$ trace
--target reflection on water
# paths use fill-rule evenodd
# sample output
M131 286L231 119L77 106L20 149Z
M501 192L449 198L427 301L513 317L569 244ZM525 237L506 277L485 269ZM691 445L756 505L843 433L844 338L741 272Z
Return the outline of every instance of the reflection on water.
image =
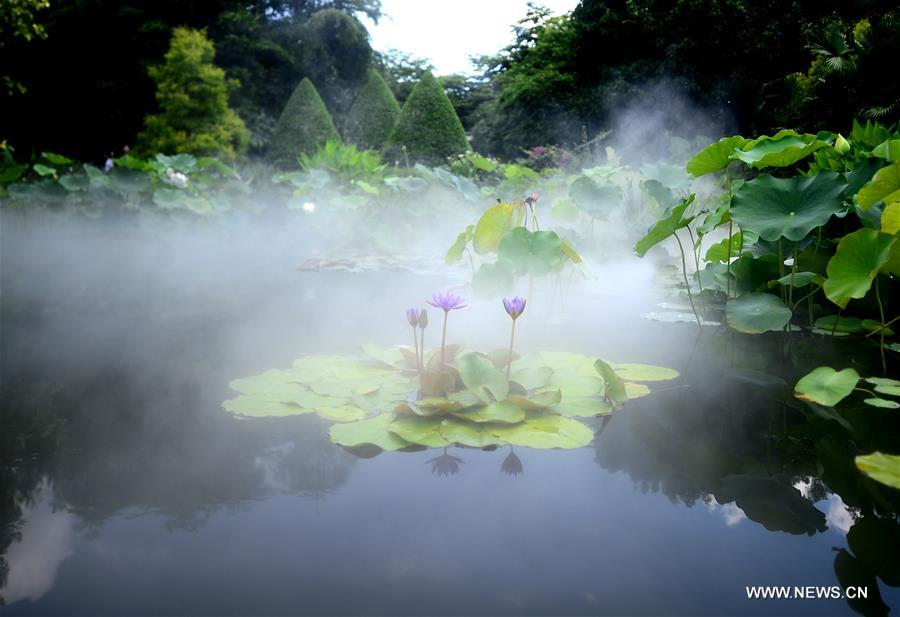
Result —
M0 573L6 614L127 613L416 614L881 614L900 605L899 494L860 475L851 462L857 452L900 449L900 417L888 410L849 410L837 417L793 399L790 385L810 368L849 351L839 343L806 337L741 337L718 329L641 321L650 297L635 290L621 297L600 285L570 292L565 318L522 317L520 350L556 349L679 368L682 378L610 416L592 420L594 446L576 451L442 449L359 458L330 443L327 423L312 415L285 419L240 420L220 410L230 379L284 364L303 353L352 353L359 342L397 343L409 335L401 309L447 284L445 280L404 274L296 272L303 257L292 241L263 256L228 249L227 241L184 254L149 253L144 263L117 270L114 247L88 244L55 263L15 261L24 276L3 279L0 434ZM867 585L867 601L747 601L745 585L839 585ZM454 321L454 331L480 348L501 347L507 335L472 311ZM105 264L95 278L71 276L79 266Z

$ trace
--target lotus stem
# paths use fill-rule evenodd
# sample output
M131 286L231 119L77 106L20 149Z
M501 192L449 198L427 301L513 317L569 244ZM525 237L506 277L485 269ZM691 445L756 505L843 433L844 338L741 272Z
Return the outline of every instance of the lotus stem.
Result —
M420 350L420 370L424 371L425 368L424 363L424 334L425 330L424 327L421 331Z
M413 326L412 330L414 335L414 348L417 362L420 373L421 372L422 366L420 360L420 353L418 341L417 330L416 326Z
M726 258L726 298L730 298L731 276L730 264L732 251L733 223L733 221L729 220L728 242L728 246Z
M673 234L679 246L683 269L683 275L686 286L688 296L691 307L699 327L703 327L701 321L697 312L693 301L692 294L686 272L686 261L684 249L680 238L677 233L673 233Z
M441 351L441 370L445 369L445 347L447 328L448 315L449 311L445 309L444 313L443 330L442 334Z
M516 319L513 319L511 333L510 342L508 354L507 372L507 381L510 378L513 349L514 340L516 323Z
M887 376L886 360L884 343L885 331L884 327L885 321L883 306L882 301L880 296L878 276L876 274L875 281L876 298L879 310L882 327L880 330L880 351L883 374Z
M881 332L887 328L896 321L900 320L900 316L898 316L885 323L865 336L868 337L880 332Z
M836 317L834 321L833 327L831 332L831 336L834 337L839 321L842 310L841 308L838 308L838 311Z
M785 274L784 273L784 267L783 244L783 238L779 236L778 243L778 254L779 274L779 278L783 278ZM786 300L786 296L784 287L782 284L781 289L781 298L783 302Z
M689 226L686 228L688 232L689 236L691 240L692 252L694 258L697 277L699 289L701 293L703 292L702 281L700 275L699 259L697 247L694 238L693 234Z

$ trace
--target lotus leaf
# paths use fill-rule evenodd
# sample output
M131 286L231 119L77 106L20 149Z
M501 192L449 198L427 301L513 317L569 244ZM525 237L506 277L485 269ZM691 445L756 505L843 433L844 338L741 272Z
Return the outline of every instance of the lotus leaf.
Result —
M897 235L900 230L900 201L889 204L883 209L881 219L881 231L888 234Z
M879 385L875 387L875 391L882 394L886 394L892 396L900 396L900 386L892 385Z
M877 481L900 490L900 456L875 452L873 453L856 457L855 461L858 468L872 478Z
M473 247L478 254L486 254L497 250L503 237L512 229L520 224L524 216L524 211L520 204L502 203L490 208L482 214L473 231Z
M468 243L473 239L474 233L474 226L472 225L467 227L465 231L460 233L445 255L445 263L449 264L453 264L461 259Z
M815 327L829 333L833 331L839 333L848 333L853 334L865 332L866 328L862 324L860 319L852 317L840 317L836 315L830 315L818 318L815 322Z
M824 284L824 290L827 298L844 309L851 298L863 298L869 290L876 275L889 262L892 248L897 241L895 237L867 228L863 228L844 236L839 243L836 253L829 262L827 268L828 277Z
M606 400L615 406L621 406L629 398L625 383L622 380L615 372L611 366L602 360L599 359L594 362L594 368L603 380L604 384L603 395Z
M410 417L398 417L387 426L387 430L407 442L428 447L443 447L450 444L439 432L439 427L445 418L433 417L428 418Z
M868 405L876 407L883 408L895 409L900 408L900 403L895 401L881 398L866 398L863 402Z
M502 445L503 441L484 426L467 422L450 419L443 419L438 428L441 438L448 442L470 447L482 448L494 445Z
M652 179L641 182L641 187L663 208L664 212L668 212L672 208L678 205L681 200L675 196L671 189L665 186L657 180Z
M594 397L575 397L571 398L567 398L554 408L553 412L566 417L590 417L609 414L613 412L613 406L608 402L602 399Z
M865 378L866 382L874 385L885 386L900 386L900 380L890 379L892 378L876 377Z
M784 167L795 163L810 155L819 149L828 145L825 141L819 140L813 135L802 135L790 130L783 130L772 136L762 136L746 144L739 150L733 153L733 158L742 161L753 168L760 169L768 167Z
M488 422L511 423L516 423L522 421L525 417L525 411L510 400L506 400L496 402L483 406L475 407L462 411L457 411L453 415L459 418L473 422L480 423Z
M554 373L552 369L546 366L536 366L534 367L527 367L516 371L511 374L511 379L528 390L541 388L547 385Z
M732 218L743 230L756 232L764 240L775 241L782 237L792 241L798 241L806 237L812 230L825 224L831 217L843 209L842 195L846 186L846 181L840 174L833 172L821 172L815 176L807 177L775 178L769 175L763 175L743 184L733 197L731 211Z
M564 398L573 397L581 397L601 395L604 388L604 381L596 375L596 371L593 376L576 374L569 372L556 372L548 383L551 386L560 389Z
M849 368L838 371L830 367L818 367L797 382L794 394L796 398L810 401L832 407L851 394L860 378L859 374L854 369Z
M304 408L294 403L287 403L258 397L258 396L242 394L223 403L223 408L234 414L249 417L276 417L298 415L313 413L312 409Z
M392 423L392 414L385 413L372 418L332 426L330 430L331 442L347 447L355 447L367 444L371 444L387 451L399 450L410 446L411 444L388 430Z
M569 196L578 208L593 218L604 218L622 205L622 192L617 186L610 184L599 184L589 177L580 175L569 187Z
M624 386L627 399L634 399L649 395L651 391L647 385L630 382L625 382Z
M678 230L688 226L693 219L693 216L685 217L684 214L686 210L694 201L694 195L692 195L682 201L680 205L673 208L669 216L656 222L646 235L635 244L634 250L639 257L643 257L649 249L675 234Z
M781 330L789 323L792 314L789 308L776 296L764 293L747 293L728 302L726 306L726 318L728 325L737 331L752 334L759 334L764 332Z
M696 178L706 174L725 169L731 161L735 150L740 150L750 141L741 136L724 137L718 141L704 148L687 161L686 170Z
M730 240L730 256L729 253L729 238L725 238L721 241L710 246L705 256L706 261L720 262L725 263L731 258L739 256L743 251L756 243L758 237L754 232L747 231L734 233Z
M900 201L900 161L879 169L865 186L860 189L856 196L856 200L861 209L867 210L878 202L883 200L886 205Z
M872 156L884 159L890 162L900 161L900 139L889 139L891 140L886 140L873 149L870 154Z
M674 379L680 376L679 372L673 369L659 366L629 363L616 363L612 365L616 374L623 380L642 382L647 381L665 381Z
M785 286L792 286L796 288L804 287L812 283L820 286L824 284L825 278L813 272L797 272L785 276L770 283L770 287L779 284Z
M509 391L509 384L504 372L496 367L489 357L479 352L469 352L459 358L458 365L460 377L467 388L479 396L484 402L488 403L505 399Z
M690 187L692 180L691 176L686 173L682 166L664 163L643 164L640 169L641 173L645 176L660 183L665 186L676 190L687 189Z
M510 395L507 400L519 407L525 410L537 410L549 408L559 403L562 397L561 389L552 387L546 387L534 391L526 395Z
M317 407L315 410L316 414L325 419L337 422L350 422L364 419L366 415L365 411L360 407L353 405L335 406Z
M575 420L554 414L539 414L527 417L525 421L514 425L505 426L493 425L489 431L504 442L516 446L536 448L555 448L570 449L579 448L590 444L593 439L593 433L590 428Z
M540 231L532 232L523 227L516 227L507 233L503 238L498 247L498 255L500 259L515 265L518 274L528 274L536 276L542 276L559 268L563 263L565 256L562 250L562 241L554 231Z
M551 217L556 220L563 223L572 223L577 221L579 216L579 210L574 201L568 198L558 198L553 200L551 207L549 211Z

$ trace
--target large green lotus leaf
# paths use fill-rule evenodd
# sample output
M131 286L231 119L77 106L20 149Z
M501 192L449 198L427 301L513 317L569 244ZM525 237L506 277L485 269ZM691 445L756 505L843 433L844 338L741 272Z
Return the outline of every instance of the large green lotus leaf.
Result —
M568 417L590 417L609 414L613 412L613 406L608 402L602 399L594 397L587 397L573 398L575 397L566 399L554 408L552 412Z
M440 423L439 430L442 437L448 442L470 447L481 448L496 445L502 445L504 441L487 429L487 425L484 426L474 423L449 418L444 420ZM490 425L493 426L503 426L501 425Z
M895 409L900 408L900 403L894 401L881 398L866 398L863 402L871 406L882 408Z
M827 278L823 286L826 296L841 308L845 308L851 298L863 298L869 290L876 275L889 262L892 247L897 241L896 237L881 233L874 229L863 228L844 236L839 242L836 254L830 260L827 267Z
M641 183L641 188L649 194L658 204L666 212L679 204L681 200L674 194L672 190L656 180L650 179Z
M856 201L862 210L867 210L878 202L883 200L886 205L900 201L900 161L880 169L864 187L860 189L856 196Z
M862 471L875 480L882 483L900 490L900 456L875 452L867 455L857 456L855 459L856 466Z
M386 451L394 451L413 445L388 430L392 422L392 414L386 413L375 417L358 421L333 425L330 430L331 442L347 447L355 447L367 444L372 444Z
M887 206L883 209L881 219L881 231L888 234L897 235L900 230L900 200Z
M509 400L495 402L484 406L470 408L466 410L453 413L456 417L473 422L480 423L488 422L515 423L522 421L525 417L525 411L521 408Z
M503 260L515 265L518 273L542 276L559 268L562 264L565 257L562 250L562 241L554 231L540 231L532 232L523 227L516 227L504 236L498 248L498 257Z
M630 363L616 363L612 365L616 374L623 380L643 382L646 381L665 381L674 379L680 376L680 373L676 370L664 367L651 365Z
M576 205L580 209L593 218L604 218L623 204L622 192L617 186L610 184L600 184L586 176L580 176L569 186L569 196Z
M835 214L843 209L842 195L847 183L842 175L834 172L821 172L811 177L797 176L789 178L775 178L769 175L762 175L742 185L732 199L731 216L743 230L755 232L766 241L775 241L782 237L792 241L800 241L813 230L823 225Z
M465 249L468 243L473 238L474 226L470 224L466 229L466 230L460 233L445 255L445 263L452 264L462 259Z
M603 392L604 398L615 406L619 406L628 400L629 396L626 389L626 385L620 377L616 374L614 369L608 363L598 358L594 363L594 368L603 380L604 384L604 388Z
M756 334L783 329L791 319L792 314L789 308L776 296L764 293L748 293L728 301L726 308L726 318L728 325L737 331L752 334Z
M870 156L877 157L887 160L889 162L893 162L900 161L900 139L889 139L880 144L871 151Z
M721 241L710 246L705 256L706 261L720 262L725 263L731 258L740 256L745 250L757 243L758 235L748 230L743 232L739 231L733 234L730 240L730 252L729 249L729 238L727 237Z
M673 207L668 217L657 221L644 237L639 240L635 245L634 250L639 257L643 257L649 249L675 234L677 230L684 228L693 220L693 216L685 217L684 214L687 208L693 203L695 197L693 194L686 198L679 206Z
M548 383L552 387L560 389L564 398L594 396L602 393L604 386L604 381L595 375L590 376L568 371L555 373Z
M488 298L507 294L512 291L514 283L515 265L506 261L498 261L494 263L485 263L481 264L473 277L472 284L473 291L476 296Z
M859 374L854 369L849 368L838 371L830 367L823 366L815 369L799 380L795 387L794 397L827 406L832 407L852 393L860 378Z
M772 136L762 136L746 144L739 150L733 153L733 158L742 161L748 165L757 169L769 167L784 167L795 163L810 155L817 150L828 145L825 141L817 140L814 135L802 135L790 130L783 130Z
M399 437L406 442L431 447L442 447L450 445L438 430L444 418L436 417L425 418L404 416L397 418L387 426L387 430Z
M366 415L365 411L359 407L354 405L343 405L331 407L317 407L315 410L316 414L325 419L337 422L350 422L364 419Z
M223 403L223 408L231 413L243 416L254 417L280 417L305 414L314 411L292 403L285 403L258 397L259 396L242 394Z
M813 272L795 272L769 283L769 288L773 287L777 284L784 286L792 286L796 288L801 288L812 283L820 286L824 284L825 278Z
M509 385L505 372L497 368L487 355L477 352L469 352L459 358L457 364L461 379L467 388L475 393L487 403L505 399L509 391Z
M516 371L511 374L511 380L521 385L528 390L532 390L546 386L554 373L552 369L546 366L537 366L533 367L529 367Z
M660 162L643 164L640 169L641 173L648 178L656 181L667 187L677 190L688 189L693 179L687 174L682 166Z
M629 400L642 397L649 395L651 391L649 387L644 384L629 382L625 382L624 385L626 395Z
M496 251L503 237L513 228L520 224L524 215L522 206L510 203L501 203L490 208L483 213L475 226L473 234L473 247L477 253L484 254Z
M555 414L540 413L529 417L521 423L507 426L491 425L489 429L491 433L506 443L516 446L535 448L554 448L571 449L583 447L591 443L593 439L593 433L590 428L575 420Z
M718 141L704 148L687 161L686 170L696 178L726 168L731 161L735 150L741 150L750 141L741 136L724 137Z
M559 403L562 397L561 389L552 387L545 387L532 391L526 396L511 394L506 400L524 410L537 410L549 408Z

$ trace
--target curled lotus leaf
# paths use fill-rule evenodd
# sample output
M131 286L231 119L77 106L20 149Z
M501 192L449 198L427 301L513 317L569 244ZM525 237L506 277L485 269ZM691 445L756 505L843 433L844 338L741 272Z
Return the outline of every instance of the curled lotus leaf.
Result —
M438 430L443 418L437 417L413 417L405 416L397 418L386 427L386 429L406 442L429 447L443 447L449 445L448 441L444 439Z
M604 384L603 395L606 400L615 406L620 406L626 402L629 397L626 385L610 365L602 360L599 359L594 362L594 368L603 380Z
M897 241L896 237L867 228L863 228L846 235L840 240L836 253L827 264L827 278L824 283L823 288L828 299L840 307L845 308L851 298L861 299L867 294L876 276L890 261L892 248Z
M500 203L486 210L477 222L473 231L473 247L478 254L486 254L497 250L503 237L512 229L520 224L524 217L524 209L521 204L507 203Z
M467 390L456 392L448 394L447 399L460 403L463 409L483 404L481 400L475 393Z
M332 425L330 431L331 442L347 447L355 447L367 444L376 446L386 451L396 451L410 446L411 444L387 429L392 423L392 414L383 414L370 418L353 422Z
M450 392L453 388L455 384L454 376L448 372L427 371L421 374L420 383L420 388L422 393L427 396L439 396Z
M537 410L549 408L560 403L562 396L560 388L548 387L544 387L533 391L524 396L520 395L511 395L506 399L510 402L524 410Z
M492 425L489 430L494 435L506 443L516 446L535 448L550 448L573 449L589 445L593 439L593 432L590 428L578 421L555 414L548 414L541 413L528 416L524 422L507 426Z
M741 136L724 137L717 142L707 146L688 160L686 170L696 178L706 174L725 169L732 160L735 150L740 150L750 141Z
M649 387L643 384L629 382L625 382L624 384L626 396L629 400L642 397L649 395L651 391Z
M520 407L510 401L505 400L478 407L474 407L461 411L457 411L453 413L455 417L477 423L493 422L506 423L517 423L521 421L525 418L525 411Z
M810 155L819 149L829 145L826 141L820 140L810 134L801 135L791 130L783 130L772 136L762 136L735 150L732 158L742 161L751 167L758 169L769 167L784 167L795 163Z
M454 412L463 408L463 404L457 401L445 398L433 397L425 398L415 401L415 406L421 410L428 412L419 415L434 415Z

